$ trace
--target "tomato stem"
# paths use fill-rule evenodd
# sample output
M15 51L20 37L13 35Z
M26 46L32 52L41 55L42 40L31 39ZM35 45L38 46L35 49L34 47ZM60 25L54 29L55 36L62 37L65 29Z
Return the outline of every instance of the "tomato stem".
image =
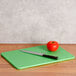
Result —
M55 41L51 42L54 43L54 42Z

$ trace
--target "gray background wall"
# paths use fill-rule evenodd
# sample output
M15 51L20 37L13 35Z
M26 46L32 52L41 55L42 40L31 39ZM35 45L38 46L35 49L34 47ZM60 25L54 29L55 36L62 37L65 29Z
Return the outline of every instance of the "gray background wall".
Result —
M45 43L50 40L55 40L59 42L60 43L76 43L76 0L0 0L0 43Z

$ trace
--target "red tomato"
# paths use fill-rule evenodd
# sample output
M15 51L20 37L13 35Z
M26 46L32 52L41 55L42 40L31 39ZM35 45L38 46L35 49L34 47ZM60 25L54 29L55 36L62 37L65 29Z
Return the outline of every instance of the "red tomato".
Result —
M47 47L49 51L56 51L57 50L59 46L58 42L54 41L50 41L47 43Z

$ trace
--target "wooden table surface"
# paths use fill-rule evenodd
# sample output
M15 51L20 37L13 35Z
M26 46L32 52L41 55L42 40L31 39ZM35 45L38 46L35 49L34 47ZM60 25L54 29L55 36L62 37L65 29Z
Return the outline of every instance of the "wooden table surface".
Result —
M9 64L6 60L1 57L1 54L0 57L0 76L22 76L20 75L25 76L76 76L76 59L62 62L50 64L40 66L29 68L22 70L18 70L12 67L13 66ZM0 54L3 52L10 51L18 49L21 49L35 46L44 45L42 44L0 44ZM60 44L60 46L75 56L76 56L76 45L74 44Z

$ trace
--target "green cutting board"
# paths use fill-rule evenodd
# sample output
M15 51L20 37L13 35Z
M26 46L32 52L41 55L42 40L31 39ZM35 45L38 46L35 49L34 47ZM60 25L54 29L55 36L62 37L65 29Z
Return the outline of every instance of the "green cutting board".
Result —
M43 53L49 55L58 56L58 60L53 59L40 56L27 53L20 51L21 49L19 50L10 51L1 53L2 56L10 63L17 69L22 69L31 67L36 66L47 64L52 63L63 61L71 59L74 59L76 57L74 56L59 46L58 50L54 52L51 52L47 50L46 45L40 45L42 46L38 46L29 48L22 49L22 50L35 51L33 52Z

